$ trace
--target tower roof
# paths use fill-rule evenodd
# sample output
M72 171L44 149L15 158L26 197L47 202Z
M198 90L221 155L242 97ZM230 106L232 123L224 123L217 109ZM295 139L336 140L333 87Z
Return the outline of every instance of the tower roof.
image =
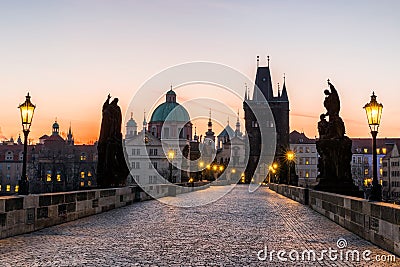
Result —
M281 97L281 101L288 101L288 97L285 81L285 77L284 75L284 80L282 92Z
M217 136L219 137L223 137L228 136L226 137L231 137L235 136L235 132L234 131L229 124L224 128L224 130Z
M161 122L168 121L185 122L185 123L190 121L190 117L187 111L183 106L176 102L176 96L175 92L171 90L167 92L167 96L166 101L158 106L154 111L151 117L151 118L150 122Z
M266 100L271 100L273 97L273 91L271 77L269 66L265 67L258 67L256 76L255 85L260 89L258 90L257 91L255 86L253 93L253 100L256 101L261 101L262 99L262 95L264 96Z

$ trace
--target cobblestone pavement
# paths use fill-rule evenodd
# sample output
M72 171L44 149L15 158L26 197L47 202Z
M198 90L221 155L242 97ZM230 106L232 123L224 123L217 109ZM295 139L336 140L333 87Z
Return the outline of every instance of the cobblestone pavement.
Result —
M213 204L195 208L180 208L166 205L154 200L138 203L122 208L38 231L33 233L0 240L0 266L7 266L400 266L400 263L383 263L374 261L376 255L389 255L389 253L360 238L303 205L279 195L264 187L253 193L249 194L246 186L237 186L227 195ZM371 261L346 261L344 255L342 260L331 261L326 254L323 260L312 261L304 260L280 262L275 252L271 260L259 260L257 254L267 246L268 251L284 250L288 253L292 250L297 250L300 254L304 249L315 250L318 259L322 250L337 249L336 241L340 238L345 238L349 246L340 251L357 250L361 253L365 250L372 250ZM201 194L205 199L219 192L220 187L212 187L206 190L178 196L173 201L190 198L190 194ZM264 253L259 253L260 258L265 257ZM296 253L292 252L291 256L295 259ZM287 258L288 254L282 255Z

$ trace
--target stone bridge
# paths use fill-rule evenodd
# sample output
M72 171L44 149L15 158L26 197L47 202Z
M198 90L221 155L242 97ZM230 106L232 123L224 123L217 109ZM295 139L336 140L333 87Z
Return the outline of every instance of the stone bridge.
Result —
M231 192L212 204L191 208L180 208L164 204L156 200L140 202L99 214L43 229L35 232L7 238L0 240L0 266L400 266L389 253L352 233L306 206L274 192L266 187L262 187L254 193L249 193L247 186L237 185ZM203 198L209 198L219 193L222 187L212 186L208 189L176 196L174 202L186 201L196 194Z

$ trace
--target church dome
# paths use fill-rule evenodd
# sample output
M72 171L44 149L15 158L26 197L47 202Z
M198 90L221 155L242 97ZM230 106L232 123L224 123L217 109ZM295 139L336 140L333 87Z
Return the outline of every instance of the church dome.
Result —
M163 103L158 106L154 111L151 117L150 123L151 122L164 122L166 121L183 122L185 123L190 121L190 119L189 115L187 111L183 106L176 102L176 94L172 89L167 92L166 97L166 102Z
M130 118L130 120L128 120L127 125L127 127L137 127L137 124L135 120L132 119L134 118Z
M175 102L167 102L160 104L154 111L151 117L151 122L163 122L167 120L168 117L168 121L185 122L185 123L190 121L190 118L188 113L186 109L181 105Z
M53 129L58 128L59 128L59 123L58 125L57 121L55 121L52 126Z

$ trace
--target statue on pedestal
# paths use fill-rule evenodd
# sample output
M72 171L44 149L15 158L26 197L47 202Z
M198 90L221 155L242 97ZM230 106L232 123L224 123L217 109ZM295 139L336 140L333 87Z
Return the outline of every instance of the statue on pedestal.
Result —
M337 90L335 88L328 79L329 90L324 91L325 95L324 106L327 111L325 114L321 114L318 124L319 139L316 142L317 150L320 156L318 164L319 175L318 176L319 184L314 188L318 190L347 195L360 196L359 190L353 183L351 172L351 164L352 154L351 150L352 146L352 142L350 138L345 135L345 126L343 121L339 115L340 109L340 102ZM329 121L326 121L326 117L329 117Z
M126 185L126 181L129 170L126 164L123 152L121 127L122 121L122 116L120 107L118 105L118 98L114 98L110 104L110 93L102 107L102 118L100 134L97 147L98 151L97 180L98 187L103 188Z

